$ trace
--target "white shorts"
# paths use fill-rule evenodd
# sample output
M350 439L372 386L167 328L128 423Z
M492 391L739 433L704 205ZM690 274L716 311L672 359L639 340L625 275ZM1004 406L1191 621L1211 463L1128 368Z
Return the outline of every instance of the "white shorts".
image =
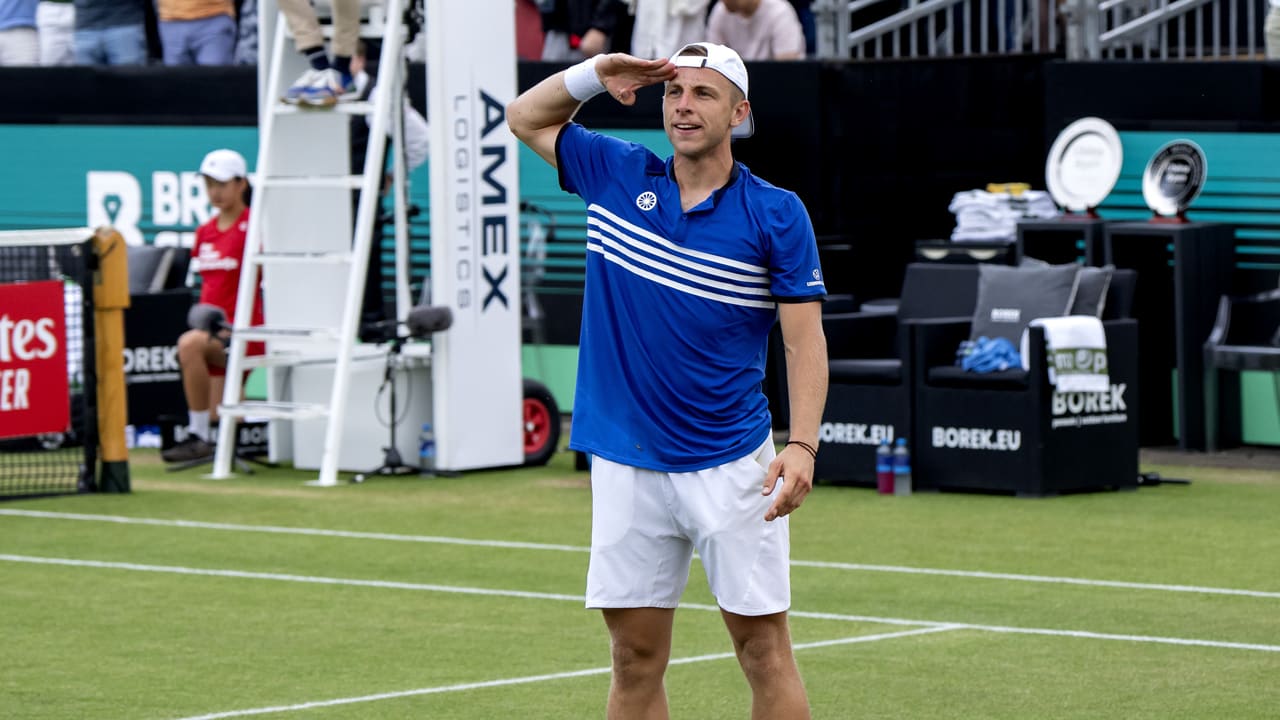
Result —
M789 526L787 516L766 523L763 518L774 497L761 495L765 472L775 455L771 438L752 454L714 468L689 473L671 473L641 469L593 457L591 475L593 499L592 542L586 597L587 608L676 607L687 583L694 549L702 558L709 585L720 607L734 614L756 616L786 611L790 605L789 558Z

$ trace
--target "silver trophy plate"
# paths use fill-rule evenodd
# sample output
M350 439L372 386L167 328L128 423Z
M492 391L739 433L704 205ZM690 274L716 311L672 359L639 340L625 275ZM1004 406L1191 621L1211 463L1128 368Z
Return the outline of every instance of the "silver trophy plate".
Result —
M1098 206L1110 193L1119 178L1123 156L1120 138L1113 126L1101 118L1087 117L1073 122L1060 133L1050 149L1046 169L1046 180L1048 191L1058 206L1073 212L1089 212Z
M1144 199L1149 208L1159 215L1180 217L1200 193L1207 178L1207 161L1203 150L1195 142L1185 139L1178 139L1165 144L1153 156L1147 165L1143 175L1142 190Z

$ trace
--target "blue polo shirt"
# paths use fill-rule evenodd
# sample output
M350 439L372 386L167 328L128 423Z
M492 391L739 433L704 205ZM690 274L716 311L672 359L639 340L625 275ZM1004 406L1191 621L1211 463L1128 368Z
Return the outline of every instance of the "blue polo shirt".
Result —
M38 0L12 0L8 2L0 2L0 30L5 30L17 28L36 28L35 16Z
M814 231L800 198L753 176L745 166L736 163L729 182L698 206L683 212L671 158L664 162L644 146L597 134L571 122L559 133L556 149L561 187L583 198L587 205L587 241L585 295L570 447L627 465L668 472L687 472L717 466L750 454L769 437L772 422L762 387L768 336L780 302L819 301L825 296Z

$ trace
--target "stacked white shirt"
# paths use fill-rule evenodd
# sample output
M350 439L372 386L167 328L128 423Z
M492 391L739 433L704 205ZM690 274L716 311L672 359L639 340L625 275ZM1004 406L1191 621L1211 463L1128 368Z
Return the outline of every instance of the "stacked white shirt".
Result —
M972 190L956 193L948 209L956 216L956 226L951 235L952 241L1013 240L1016 236L1016 224L1018 220L1029 218L1050 218L1058 215L1058 209L1047 192L1030 190L1014 195L1007 193L994 193L983 190Z

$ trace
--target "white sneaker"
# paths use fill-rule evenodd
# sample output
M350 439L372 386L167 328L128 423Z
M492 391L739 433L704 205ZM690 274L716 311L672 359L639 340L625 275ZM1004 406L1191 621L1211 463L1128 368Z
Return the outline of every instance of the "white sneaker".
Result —
M282 100L290 104L326 107L333 105L350 95L341 75L337 70L330 68L325 70L308 69L287 91Z

